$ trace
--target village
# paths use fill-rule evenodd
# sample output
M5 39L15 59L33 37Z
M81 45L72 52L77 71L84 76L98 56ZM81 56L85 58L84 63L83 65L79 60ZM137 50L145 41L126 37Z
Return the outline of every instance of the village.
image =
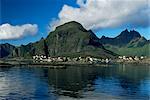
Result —
M36 62L80 62L93 64L94 63L104 63L109 64L107 63L122 62L138 62L143 60L147 57L145 56L139 56L141 57L135 56L134 57L128 56L118 56L118 58L114 59L116 60L109 58L104 58L106 59L91 57L90 56L84 57L79 57L81 56L72 58L70 57L47 57L43 55L36 55L31 58Z
M111 61L112 60L108 58L104 59L101 59L93 57L88 56L86 57L77 57L73 58L69 57L47 57L43 55L35 55L34 57L33 55L33 60L39 62L85 62L86 64L86 62L91 64L94 63L110 63Z
M121 56L117 57L121 60L128 61L137 61L142 60L146 58L146 56L139 56L141 57L136 56L132 57L133 56Z

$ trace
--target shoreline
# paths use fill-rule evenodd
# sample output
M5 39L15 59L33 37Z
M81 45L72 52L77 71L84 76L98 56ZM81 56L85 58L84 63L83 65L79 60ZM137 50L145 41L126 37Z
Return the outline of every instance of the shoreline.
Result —
M143 65L150 65L150 59L139 61L121 61L117 59L115 60L113 60L109 63L97 63L81 62L34 62L33 60L27 59L18 60L10 59L9 60L5 59L4 60L0 60L0 67L15 66L21 66L25 65L30 66L41 66L45 67L46 65L46 67L57 68L64 68L68 66L104 66L108 65L121 64L128 64Z

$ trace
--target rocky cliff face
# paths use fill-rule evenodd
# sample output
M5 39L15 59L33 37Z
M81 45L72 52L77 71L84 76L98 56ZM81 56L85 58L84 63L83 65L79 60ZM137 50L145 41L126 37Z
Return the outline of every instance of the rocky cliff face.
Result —
M11 55L12 52L15 48L16 47L7 43L5 44L0 44L0 58L7 57L10 55Z

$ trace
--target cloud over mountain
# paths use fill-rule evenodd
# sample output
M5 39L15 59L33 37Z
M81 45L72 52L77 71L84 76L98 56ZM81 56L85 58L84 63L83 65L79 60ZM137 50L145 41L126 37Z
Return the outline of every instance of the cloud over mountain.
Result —
M56 28L56 26L57 26L69 21L77 21L81 23L85 28L90 29L94 29L109 28L125 26L134 27L145 27L149 26L149 18L150 6L147 5L150 3L150 0L77 0L77 3L79 7L73 7L68 5L64 5L62 9L59 13L58 15L58 19L56 19L50 22L50 26L52 30Z
M0 40L1 40L16 39L21 38L28 35L35 35L36 34L38 30L38 26L35 24L30 24L18 25L14 26L7 23L5 24L0 25Z

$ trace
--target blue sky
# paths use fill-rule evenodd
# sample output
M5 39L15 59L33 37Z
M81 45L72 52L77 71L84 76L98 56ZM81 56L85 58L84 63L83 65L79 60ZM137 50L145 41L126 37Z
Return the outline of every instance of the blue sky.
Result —
M92 29L96 34L96 35L100 37L103 35L111 37L117 36L120 32L127 28L132 30L133 29L134 29L140 32L142 36L144 36L148 39L150 39L150 35L149 37L150 31L150 26L146 24L145 23L147 19L146 18L142 18L143 20L135 25L133 24L136 24L136 20L132 20L139 17L133 17L133 19L125 20L125 21L129 23L124 23L123 20L120 20L113 23L114 22L106 22L108 21L104 22L109 24L107 25L103 24L102 21L103 23L102 17L106 17L107 19L107 14L104 16L99 15L95 15L98 21L94 20L93 16L93 20L87 15L87 19L83 16L87 14L87 12L91 13L91 9L92 9L96 11L101 5L96 4L95 8L89 8L95 3L99 0L95 0L95 2L90 2L90 0L38 0L1 0L1 16L0 25L3 26L7 27L0 30L5 29L3 30L7 29L4 34L5 34L5 38L0 40L1 43L6 43L6 42L17 45L24 44L25 44L39 40L41 37L45 37L49 34L47 33L57 26L71 20L79 21L84 27L88 29ZM18 26L18 28L15 27L15 28L19 30L20 31L13 30L12 32L7 30L11 29L15 29L14 28L14 26ZM11 38L6 39L7 37L7 32L11 34L10 36ZM18 33L16 32L18 32L22 32L23 33L19 35L13 35ZM35 34L30 34L24 35L26 31L29 33L33 33ZM31 27L32 28L38 28L38 30L31 30ZM122 15L117 17L123 19ZM143 2L143 5L142 5L138 7L145 6ZM100 13L103 13L103 10L101 10ZM52 24L53 26L49 28L48 26L51 26ZM94 22L95 26L92 26ZM82 12L82 9L86 9L84 10ZM132 11L136 12L134 9ZM34 25L36 23L37 27ZM19 36L15 38L14 37L16 36ZM141 25L137 24L141 23ZM26 30L30 29L29 31ZM109 8L108 11L109 13ZM131 13L130 11L129 14ZM116 27L111 27L114 26Z

